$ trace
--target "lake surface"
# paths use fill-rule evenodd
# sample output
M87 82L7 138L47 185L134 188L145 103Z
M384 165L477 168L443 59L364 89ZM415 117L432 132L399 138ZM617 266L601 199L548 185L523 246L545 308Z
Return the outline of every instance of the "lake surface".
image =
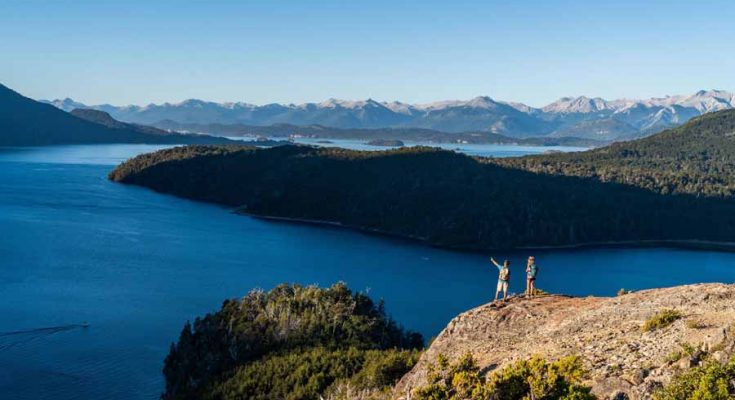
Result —
M424 146L436 147L466 154L473 156L494 157L507 157L520 156L532 154L540 154L548 152L568 152L589 150L583 147L559 146L534 146L483 144L434 143L430 143L407 141L403 141L406 147L415 146L419 145ZM296 143L322 147L337 147L355 150L377 151L398 148L394 146L376 146L367 144L368 140L362 139L335 139L313 138L297 138L293 140ZM252 137L227 137L234 140L241 140L250 141L256 139ZM280 137L272 137L271 140L283 140L286 138Z
M485 255L457 253L339 229L264 221L232 214L228 209L163 195L141 188L112 183L105 178L114 165L133 155L159 148L145 145L105 145L97 146L65 146L34 149L0 149L0 371L0 396L4 399L156 399L163 388L161 363L186 320L217 309L224 298L240 297L255 286L268 289L283 281L327 285L340 280L377 298L385 298L389 312L406 327L423 332L427 338L439 332L452 317L491 298L498 274ZM735 253L659 249L603 250L535 252L540 266L539 287L549 291L581 295L613 295L619 288L636 289L700 282L735 280ZM498 258L511 258L514 278L511 291L522 291L523 260L528 254L494 254ZM522 151L510 146L502 154Z

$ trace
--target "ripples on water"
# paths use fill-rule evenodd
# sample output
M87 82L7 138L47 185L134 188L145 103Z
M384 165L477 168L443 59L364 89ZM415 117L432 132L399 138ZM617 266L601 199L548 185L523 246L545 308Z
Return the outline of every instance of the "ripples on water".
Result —
M342 279L354 288L386 299L388 309L399 322L432 337L456 314L490 299L498 272L489 265L486 255L456 253L338 229L269 222L231 214L228 209L157 194L148 190L109 182L105 177L113 165L137 153L154 150L159 146L114 145L110 146L69 146L34 149L0 150L0 336L0 399L155 399L163 388L161 369L163 359L185 321L218 308L223 299L242 296L253 287L269 288L283 281L327 285ZM539 288L579 295L612 295L621 287L636 289L703 281L733 281L734 254L657 249L607 250L535 252L540 265ZM522 264L527 254L495 254L497 258L510 257L515 268L511 291L522 292Z

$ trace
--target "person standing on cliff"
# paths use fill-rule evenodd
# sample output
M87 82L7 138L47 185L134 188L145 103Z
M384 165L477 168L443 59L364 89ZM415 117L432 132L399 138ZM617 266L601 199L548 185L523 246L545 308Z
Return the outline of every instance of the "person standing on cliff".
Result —
M510 271L509 269L510 263L508 260L504 260L503 265L500 265L492 256L490 259L493 264L498 268L499 274L494 301L498 301L499 294L502 290L503 294L503 302L507 301L507 294L510 278Z
M531 255L528 259L526 271L527 275L526 297L533 297L535 294L535 282L538 271L538 268L535 262L535 257Z

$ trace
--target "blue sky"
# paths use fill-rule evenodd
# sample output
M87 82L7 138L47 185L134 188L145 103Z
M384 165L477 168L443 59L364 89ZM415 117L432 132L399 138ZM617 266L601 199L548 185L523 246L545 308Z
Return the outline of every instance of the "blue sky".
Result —
M469 98L481 95L540 106L566 95L588 95L608 98L661 96L715 88L735 91L735 0L686 1L599 1L506 1L442 2L277 0L224 2L148 1L66 1L0 0L0 82L32 98L70 97L86 103L141 104L197 98L216 101L245 101L255 103L321 101L328 98L395 100L414 102Z

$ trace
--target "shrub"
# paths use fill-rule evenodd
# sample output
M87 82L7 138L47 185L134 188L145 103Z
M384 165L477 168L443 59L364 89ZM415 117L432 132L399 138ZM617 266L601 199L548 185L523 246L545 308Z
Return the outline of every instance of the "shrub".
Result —
M647 332L655 330L664 328L670 325L674 322L682 317L682 315L679 311L671 309L667 309L660 312L654 315L645 322L641 329L643 332Z
M299 352L293 351L275 355L240 366L231 377L208 390L205 398L222 400L237 399L265 400L272 399L297 400L315 399L327 392L331 393L326 397L339 398L338 388L350 388L352 393L380 393L386 391L414 366L420 354L419 350L361 350L354 347L342 350L329 350L321 347Z
M558 400L583 400L594 399L590 388L582 385L585 374L580 357L572 356L549 362L540 357L535 356L528 360L522 360L492 374L486 380L470 354L466 354L453 364L447 363L446 358L439 357L436 364L430 367L428 384L414 390L414 400L457 400L461 399L490 400L519 399Z
M688 343L679 343L681 348L673 351L666 356L664 360L667 362L674 362L679 360L685 356L692 356L697 350L695 347Z
M654 400L680 400L685 399L708 400L725 400L735 398L735 388L731 383L735 378L735 359L730 361L726 366L715 362L711 362L703 366L692 368L674 377L668 385L654 394Z
M687 320L686 325L688 328L693 329L702 329L706 327L706 325L702 322L697 320L691 319L692 320Z
M683 354L681 350L675 350L670 353L664 358L664 361L668 363L676 362L682 358Z

